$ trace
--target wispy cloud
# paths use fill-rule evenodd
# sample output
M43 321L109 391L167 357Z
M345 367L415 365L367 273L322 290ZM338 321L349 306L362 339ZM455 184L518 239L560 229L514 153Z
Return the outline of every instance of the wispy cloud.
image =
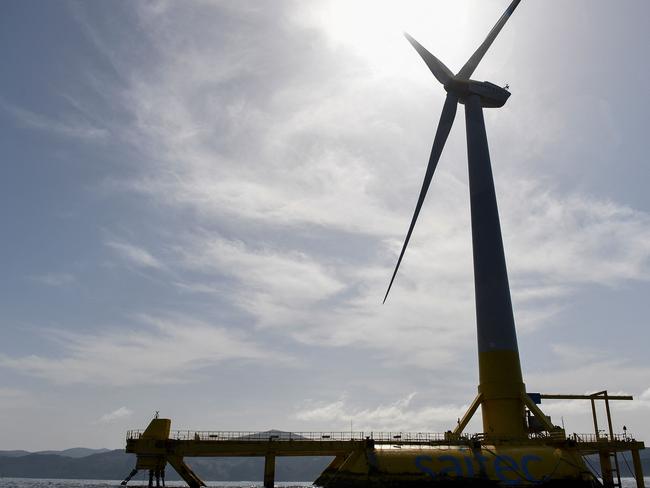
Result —
M433 430L443 432L454 426L457 418L463 414L467 406L463 405L451 405L416 407L412 402L417 394L413 393L388 405L380 405L373 408L356 409L348 405L344 399L328 403L308 403L295 413L296 419L314 422L344 430L349 429L351 420L355 430L366 431L410 431L429 432Z
M474 323L470 240L467 229L467 215L444 217L447 209L437 209L422 218L422 225L412 243L388 304L379 306L395 257L401 245L401 237L382 240L364 237L363 244L373 251L362 258L352 261L311 249L292 250L272 239L250 245L242 241L231 241L205 231L180 244L179 270L202 271L183 284L183 290L226 295L246 313L255 315L257 326L280 329L298 342L321 346L345 346L371 348L410 364L426 367L449 365L473 343ZM526 185L508 197L504 219L514 301L522 332L543 327L562 311L568 298L579 292L581 286L605 283L610 287L630 279L647 280L650 275L650 255L647 216L623 206L575 197L563 199ZM515 197L527 198L533 212L528 216L514 204ZM216 286L217 277L234 279ZM541 220L530 229L529 218ZM430 344L436 344L437 354L430 354Z
M111 412L105 414L101 416L98 420L99 423L110 423L130 417L133 415L133 411L125 406L122 406Z
M552 193L529 181L519 181L519 188L506 194L504 200L506 234L506 241L510 246L510 259L515 276L524 277L533 275L540 281L561 286L571 286L578 283L602 283L615 284L627 280L650 280L650 215L615 202L573 192L563 196ZM525 199L526 206L516 204Z
M105 244L112 249L122 258L129 263L137 267L160 269L164 268L164 265L147 250L133 244L121 241L109 241Z
M304 253L296 251L285 251L264 247L252 248L239 241L231 241L214 236L207 236L194 241L190 249L182 251L185 265L190 268L234 277L247 288L248 294L241 297L247 306L255 307L258 302L271 300L275 303L298 307L308 307L319 301L325 300L343 289L344 285L336 277L331 269Z
M27 110L9 103L0 99L0 106L7 112L12 115L17 124L23 127L48 132L56 135L80 139L95 140L105 139L109 134L108 130L94 126L90 123L77 118L73 119L67 116L63 115L59 118L55 118Z
M275 329L299 342L317 346L337 347L346 346L378 349L389 358L421 366L441 365L450 360L454 352L471 332L471 290L459 290L448 285L465 274L456 270L444 274L444 279L427 289L425 285L413 285L427 270L418 268L407 281L408 293L400 291L397 295L400 301L394 306L380 308L383 270L375 267L364 268L358 264L351 268L339 260L313 256L304 252L247 245L240 241L231 241L206 233L194 237L191 242L181 246L180 267L205 274L195 278L197 285L183 289L225 295L245 313L254 315L256 327ZM215 289L210 284L216 274L233 280ZM439 350L434 358L430 353L430 343L436 343ZM425 284L430 285L436 281L429 276Z
M127 385L179 383L196 381L195 375L206 367L226 361L274 361L273 353L262 348L243 333L211 325L186 317L159 317L143 316L139 327L125 328L111 328L107 332L85 334L59 331L53 335L62 348L59 358L39 355L16 357L0 354L0 366L62 384L86 383L90 384Z

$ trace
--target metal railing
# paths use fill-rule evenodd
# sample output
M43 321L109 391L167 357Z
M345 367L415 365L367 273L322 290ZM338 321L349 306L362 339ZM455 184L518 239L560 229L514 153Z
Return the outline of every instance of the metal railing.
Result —
M323 442L360 441L371 440L379 444L465 444L474 441L483 441L498 440L499 436L487 435L480 433L472 435L452 436L448 433L414 432L367 432L363 431L353 432L314 432L248 431L210 431L176 430L170 432L169 439L184 441L204 441L261 442L276 441L287 442L316 441ZM612 438L607 434L578 434L574 433L567 435L561 432L544 433L529 434L530 441L544 441L551 440L556 441L571 440L578 443L635 442L634 437L629 434L615 434ZM126 440L137 440L142 438L144 430L128 430Z
M254 442L267 441L319 441L323 442L342 441L358 441L371 440L382 443L398 442L403 443L407 442L420 443L440 442L445 440L445 433L411 432L289 432L269 431L265 432L247 431L209 431L177 430L170 432L169 439L177 440L224 441L235 441L239 442L246 441ZM128 430L126 440L136 440L142 438L143 430Z
M579 434L573 433L569 435L568 434L568 438L576 442L591 443L616 442L635 442L635 438L630 433L620 434L615 434L611 436L605 433L597 435L593 433L585 434Z

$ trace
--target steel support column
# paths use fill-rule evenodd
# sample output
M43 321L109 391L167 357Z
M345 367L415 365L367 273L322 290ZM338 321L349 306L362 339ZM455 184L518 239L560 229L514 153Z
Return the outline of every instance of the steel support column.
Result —
M274 488L275 466L275 455L272 453L270 453L265 456L264 475L264 488Z
M599 451L599 458L601 469L601 474L603 482L603 486L606 488L612 488L614 485L612 468L611 459L611 453L608 451Z
M497 204L481 100L478 96L472 95L464 100L466 120L473 252L479 362L479 392L483 395L482 410L484 433L515 438L526 438L523 396L525 392L521 369Z
M645 488L644 478L643 474L643 470L640 456L638 448L631 451L632 455L634 474L637 488Z

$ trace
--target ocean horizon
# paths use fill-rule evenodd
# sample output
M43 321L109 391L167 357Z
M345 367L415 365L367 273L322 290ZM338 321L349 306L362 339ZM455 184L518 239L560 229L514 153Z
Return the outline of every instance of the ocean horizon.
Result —
M115 488L120 487L121 480L116 480L44 479L20 478L0 478L0 488ZM263 488L263 481L206 481L207 487L236 488ZM279 488L304 488L312 486L312 482L306 481L289 481L285 482L276 482L275 486ZM621 478L622 484L622 488L635 488L636 484L634 478L627 477ZM134 479L129 482L128 486L147 486L148 480L138 479ZM174 481L165 485L169 488L186 487L187 485ZM650 486L650 477L644 477L646 486Z
M71 479L46 479L24 478L0 478L0 488L78 488L82 487L87 488L111 488L120 487L121 480L93 480ZM263 481L206 481L207 486L211 487L232 488L263 488ZM287 482L276 482L275 486L279 488L298 488L311 487L313 483L309 481L291 481ZM128 486L147 486L149 479L137 479L133 478L128 484ZM171 481L165 484L167 488L186 487L187 485L179 481Z

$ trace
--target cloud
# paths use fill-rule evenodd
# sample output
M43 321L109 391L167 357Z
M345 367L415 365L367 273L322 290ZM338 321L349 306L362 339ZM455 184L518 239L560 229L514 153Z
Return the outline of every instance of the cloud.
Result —
M36 355L17 357L0 354L0 366L60 384L74 384L78 383L123 386L194 382L202 369L217 364L229 361L273 362L278 360L273 354L254 343L245 333L211 325L188 317L176 316L160 317L140 316L140 325L129 328L109 328L105 332L85 334L59 331L52 336L61 346L62 352L58 358Z
M155 83L149 83L150 69L134 70L128 89L121 95L136 122L129 132L137 135L138 147L149 153L149 165L143 165L139 177L124 183L123 188L142 192L159 204L191 212L201 228L216 222L236 222L233 227L263 232L267 256L277 255L278 233L301 232L313 228L348 239L367 237L370 255L351 264L363 273L382 266L388 276L401 242L421 182L434 123L429 119L436 106L424 114L412 107L412 97L391 75L371 76L365 61L345 52L332 56L326 40L326 25L305 33L303 14L291 16L289 24L269 25L262 9L247 13L259 36L274 38L279 52L291 49L294 60L278 79L265 76L276 60L269 51L245 50L243 61L231 58L233 39L213 30L204 19L244 14L231 5L207 6L179 10L170 5L160 9L140 8L139 14L160 50ZM541 320L554 310L537 310L541 301L572 296L583 284L646 280L650 277L650 216L623 205L577 192L560 194L522 173L507 172L499 175L500 201L507 252L515 296ZM467 276L467 259L453 249L468 251L467 183L456 160L466 160L465 147L450 140L404 263L434 273L438 281L448 273ZM169 31L158 27L173 17L179 26L192 25L192 40L183 42ZM318 67L299 64L317 57L339 76L322 77ZM303 43L292 42L305 35L313 36L315 53L301 51ZM500 123L516 126L518 121L505 117ZM308 259L316 259L308 249L301 251ZM423 246L434 247L437 253L427 253ZM222 42L196 42L204 37ZM508 132L508 127L498 126L499 132ZM408 77L399 83L410 85Z
M301 12L285 15L296 4L280 4L274 12L223 2L179 9L174 3L137 6L138 22L151 52L134 54L124 83L110 97L129 114L121 136L139 155L131 173L113 188L146 197L160 210L161 223L177 223L168 216L182 216L183 224L165 235L165 263L159 249L146 250L118 240L107 244L129 263L141 267L174 269L173 286L185 294L215 295L233 305L259 329L269 330L301 344L318 347L363 349L382 361L442 371L464 367L475 346L474 304L463 125L459 118L443 155L411 243L387 305L380 305L419 190L442 97L430 89L428 74L406 42L397 56L411 56L419 71L413 76L377 58L369 60L332 44L328 27ZM563 132L562 118L540 108L538 100L522 97L519 109L487 115L490 135L499 140L495 171L505 245L520 332L543 328L570 300L590 286L617 286L630 280L647 281L650 276L650 215L621 203L600 198L575 188L568 190L550 186L543 170L546 152ZM604 366L591 364L581 370L595 379ZM541 384L571 386L554 373ZM120 60L123 73L130 50L111 57ZM505 144L525 132L524 144ZM95 44L116 48L98 37ZM385 69L375 70L378 59Z
M98 420L99 423L111 423L123 419L130 417L134 412L127 407L123 406L111 412L105 414L101 416Z
M536 385L535 389L553 392L560 390L575 393L591 393L605 389L639 393L639 384L645 386L650 375L650 367L633 363L627 356L617 354L615 350L599 348L583 345L559 344L550 344L551 357L543 371L529 371L527 383ZM566 371L571 371L570 375L566 375Z
M129 263L134 265L137 267L159 269L165 268L164 266L158 259L153 256L145 249L126 242L118 241L110 241L105 244L112 249L122 258Z
M604 283L615 284L627 280L641 280L646 281L650 279L650 215L621 204L577 193L571 193L561 196L542 188L540 184L529 181L519 181L519 188L506 194L504 199L506 239L512 251L509 255L515 275L525 278L537 277L539 281L567 286L583 283ZM526 205L517 205L524 200Z
M650 367L636 363L624 356L617 355L615 351L583 345L552 344L552 353L547 359L545 369L526 372L526 383L529 391L538 391L543 393L590 394L607 389L611 395L633 395L634 401L610 401L615 433L620 433L624 421L628 427L630 434L641 433L646 429L646 419L650 412L650 391L647 387L650 376ZM553 416L554 423L558 425L564 422L568 432L593 433L593 425L590 402L585 400L544 400L540 408L547 414ZM597 402L598 421L602 428L607 426L603 402Z
M242 310L254 316L259 327L276 328L300 342L312 345L336 347L345 346L371 348L402 362L425 367L451 365L461 352L469 350L473 343L474 326L471 249L467 215L445 216L450 206L444 205L423 216L386 306L379 306L396 256L401 246L401 237L380 239L362 235L359 240L367 251L365 255L349 257L322 252L318 243L293 249L266 233L264 242L232 241L206 231L180 244L179 271L203 271L183 282L183 290L226 295ZM504 221L513 297L520 330L524 332L544 326L563 310L567 299L580 291L581 286L593 284L614 286L627 280L647 280L650 275L650 255L647 215L622 206L574 196L562 198L541 190L536 186L523 185L516 193L508 196ZM530 214L509 203L525 197L531 208ZM430 354L430 344L436 344L436 355ZM347 234L345 238L354 242L355 237Z
M254 317L257 328L272 329L301 343L322 347L358 347L379 350L388 358L404 363L422 366L441 366L450 360L459 344L465 344L473 330L471 308L471 289L459 290L449 284L470 277L461 272L444 273L431 288L412 284L425 274L425 270L418 270L406 280L410 290L396 292L399 302L393 307L380 307L383 270L375 267L349 266L344 262L322 256L316 257L305 252L255 245L248 245L241 241L232 241L207 233L196 235L179 247L176 274L187 275L188 270L194 273L192 286L184 282L182 288L185 292L214 293L234 304L243 312ZM432 342L439 349L436 355L429 354ZM436 280L429 278L425 280L429 285ZM416 303L425 304L415 308Z
M414 431L418 432L445 431L454 426L458 417L462 416L467 407L463 405L448 405L420 407L416 407L412 404L416 394L412 393L405 397L387 405L379 405L373 408L355 408L347 405L345 400L338 400L334 402L321 404L308 403L294 414L296 419L319 423L344 430L348 429L352 420L354 430L367 431Z
M650 402L650 386L649 388L642 392L639 396L639 400L645 402Z
M190 269L226 275L236 278L247 289L238 288L238 292L244 292L240 300L249 308L263 307L265 302L292 307L309 307L317 302L325 300L343 289L343 285L326 265L318 262L306 254L298 251L281 251L264 247L252 248L240 241L231 241L215 236L205 236L194 241L189 249L182 250L183 264Z
M66 121L59 118L53 118L18 107L0 99L0 105L4 110L12 115L14 119L20 126L43 131L62 136L93 141L101 140L108 137L109 133L106 129L98 128L86 121L78 118L65 117Z
M172 3L161 6L137 5L136 14L144 40L129 52L101 38L101 30L92 31L93 42L119 63L124 82L110 96L129 115L120 134L124 143L137 151L136 163L126 178L112 182L112 189L147 198L159 212L162 248L146 249L114 238L107 245L133 267L168 270L173 287L187 299L222 300L256 328L295 342L291 347L346 348L362 351L383 362L458 373L475 349L475 326L471 240L462 119L452 132L387 305L380 304L403 239L421 183L442 97L431 89L426 69L406 41L392 51L395 59L409 56L417 70L376 70L377 59L332 44L330 28L294 4L280 4L274 12L227 2L180 8ZM545 327L588 286L617 286L631 280L647 281L650 276L650 215L577 190L562 191L547 185L538 163L558 134L556 119L543 119L518 150L502 151L495 167L505 246L520 336ZM523 120L530 124L535 101L523 98L515 116L506 111L487 116L490 134L499 139L522 133ZM337 6L333 15L346 14Z

